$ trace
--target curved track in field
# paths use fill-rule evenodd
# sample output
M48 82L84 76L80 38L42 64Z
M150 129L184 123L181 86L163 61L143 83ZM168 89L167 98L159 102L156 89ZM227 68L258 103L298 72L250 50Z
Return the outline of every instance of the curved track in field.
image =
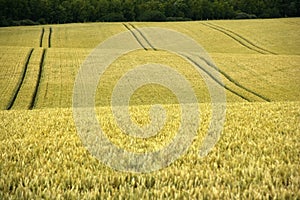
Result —
M271 100L264 96L252 90L251 90L248 88L242 85L238 82L236 81L226 73L222 70L221 70L218 68L212 63L211 63L204 58L200 57L200 59L204 61L207 65L213 68L222 74L225 78L238 87L260 98L265 101L270 102Z
M38 92L41 79L44 63L44 62L46 55L46 49L43 49L43 51L40 62L39 69L38 77L35 88L33 95L32 100L30 104L29 109L31 110L33 109L35 105L37 100L37 96Z
M218 31L226 35L234 40L246 48L248 48L248 49L256 52L262 54L269 54L276 55L276 53L272 52L261 47L255 44L249 40L237 33L233 31L212 23L201 23L201 24L206 26L210 28Z
M17 97L23 83L25 78L29 62L32 54L34 50L33 47L29 52L26 58L26 60L23 70L22 74L18 83L16 87L15 92L6 109L9 110L12 108Z
M246 92L250 93L255 96L263 100L264 101L270 102L270 99L269 99L258 93L242 85L236 81L231 77L223 71L222 71L219 69L213 64L209 62L205 59L201 57L198 57L202 60L210 67L219 72L229 81L236 86ZM188 57L185 58L195 65L202 71L206 74L214 81L219 85L235 95L249 102L254 101L242 94L241 94L233 89L222 83L217 79L204 67L200 65L195 61ZM146 37L142 32L142 31L133 25L132 26L131 24L132 28L136 29L145 40L146 43L148 43L152 50L158 51L157 50Z
M52 27L49 27L49 32L48 34L47 30L45 30L44 26L41 31L40 39L39 44L40 42L39 47L41 47L42 49L43 46L43 40L45 39L44 43L48 43L46 44L44 44L45 45L46 45L46 48L51 48L51 40L53 32L53 31ZM46 33L48 36L45 37Z
M51 26L49 29L48 43L48 48L51 48L51 39L53 31Z
M44 46L43 45L43 41L45 30L46 29L42 28L40 39L40 47Z
M134 29L135 29L146 42L151 48L152 50L156 51L157 49L153 46L142 32L132 24L128 24Z
M207 70L196 62L189 57L186 57L187 59L195 65L201 70L204 72L213 80L219 85L239 97L249 102L250 102L252 101L248 98L240 94L227 86L221 82L213 75ZM201 60L203 60L202 58Z
M130 27L124 23L123 22L124 27L128 30L130 31L130 32L139 44L142 48L143 46L143 49L147 51L148 50L143 44L136 34L134 32L131 28L130 30Z

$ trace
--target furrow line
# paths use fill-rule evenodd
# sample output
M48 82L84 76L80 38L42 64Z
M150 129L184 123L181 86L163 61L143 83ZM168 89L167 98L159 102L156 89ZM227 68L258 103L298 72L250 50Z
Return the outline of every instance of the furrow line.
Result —
M259 46L247 39L241 35L233 31L223 27L222 26L210 23L209 24L213 26L221 29L225 31L229 32L234 35L238 37L242 40L243 40L248 43L254 47L256 47L256 48L261 50L262 51L266 52L270 54L276 55L277 54L273 52L263 48Z
M142 48L143 46L143 49L147 51L148 50L142 43L137 36L127 25L123 23L124 27L128 30L129 30L132 35L133 35L136 40L140 45Z
M12 107L17 97L22 85L25 78L29 62L32 54L34 50L33 47L29 52L27 56L23 71L20 79L18 85L17 83L16 91L9 104L7 107L7 110L10 110Z
M211 73L196 62L189 57L187 56L183 56L186 58L195 65L201 70L204 72L213 80L219 85L222 87L223 87L227 90L241 98L249 102L250 102L252 101L248 98L240 94L227 86L219 81L219 80L214 77Z
M50 27L49 30L48 44L48 48L51 48L51 40L52 34L53 30L52 32L52 27Z
M258 92L253 91L250 89L242 85L236 81L226 73L218 68L212 63L211 63L204 58L202 57L198 57L202 60L209 66L211 67L222 74L225 78L238 87L258 97L264 100L265 101L270 102L271 100L266 97L263 96L263 95L256 93Z
M40 47L42 47L43 43L43 39L45 31L45 29L43 27L42 30L40 38Z
M243 46L251 50L261 54L267 54L266 52L256 49L251 46L245 42L241 40L238 39L232 35L228 33L228 32L217 27L212 26L214 25L202 23L204 25L208 27L218 31L226 35L234 40Z
M38 78L36 84L35 90L33 94L33 96L29 109L31 110L33 109L35 105L37 100L37 96L40 84L42 74L44 63L44 62L46 55L46 51L48 50L44 49L43 48L43 52L41 58L39 69Z
M149 41L146 37L141 31L142 30L140 30L135 26L132 24L128 24L135 29L141 36L148 44L151 48L152 49L155 51L157 51L157 50Z

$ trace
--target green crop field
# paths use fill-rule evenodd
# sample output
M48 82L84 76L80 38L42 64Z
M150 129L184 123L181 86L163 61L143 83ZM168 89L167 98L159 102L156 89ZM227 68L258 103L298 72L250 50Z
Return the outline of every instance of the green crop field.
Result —
M287 19L199 21L187 22L175 22L91 23L0 28L0 157L0 199L232 199L300 199L300 33L300 18L289 18ZM128 31L136 43L140 45L140 49L129 52L117 58L102 74L95 92L95 109L98 121L109 140L116 145L128 151L141 153L157 151L172 141L180 126L181 111L179 101L170 89L154 83L143 86L134 91L129 102L130 119L141 127L150 123L149 111L152 104L161 104L165 109L167 118L163 127L158 134L147 139L130 137L117 124L111 109L113 90L120 79L137 66L154 62L169 66L185 77L189 82L198 101L200 118L197 136L186 153L168 167L149 173L136 173L115 171L93 157L85 147L79 137L73 117L72 102L75 80L82 64L94 48L114 35ZM219 71L224 87L227 102L224 128L218 142L205 158L199 156L199 149L208 130L212 116L211 99L203 74L213 81L212 71ZM189 60L170 51L158 49L154 46L164 38L154 39L140 28L155 27L170 29L186 35L201 45L207 52L213 62L201 58L203 65L196 69ZM149 71L144 70L143 79L148 79ZM129 79L123 87L133 87Z

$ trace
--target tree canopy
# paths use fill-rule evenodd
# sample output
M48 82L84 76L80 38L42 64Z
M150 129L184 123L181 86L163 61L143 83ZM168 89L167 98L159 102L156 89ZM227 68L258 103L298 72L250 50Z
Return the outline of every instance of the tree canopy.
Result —
M300 17L300 0L0 0L0 5L1 9L0 14L0 26L22 25L62 23L85 22L108 21L169 21L192 20L221 19L264 18L291 17Z

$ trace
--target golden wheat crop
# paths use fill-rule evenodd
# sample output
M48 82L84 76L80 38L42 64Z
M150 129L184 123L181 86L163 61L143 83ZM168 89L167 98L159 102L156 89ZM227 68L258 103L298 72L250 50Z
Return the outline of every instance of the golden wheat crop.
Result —
M298 102L280 103L233 103L228 105L224 130L220 140L208 157L198 158L198 149L209 123L209 108L204 104L200 105L202 113L202 122L198 133L199 135L187 153L169 167L150 174L134 174L127 172L117 172L107 167L91 156L82 145L76 133L70 109L46 109L30 111L0 111L0 142L1 160L0 197L21 199L36 198L56 199L69 198L91 199L102 198L220 198L288 198L296 199L300 194L298 189L300 185L299 162L299 126L300 106ZM107 115L100 115L109 107L99 107L97 111L100 121L107 121ZM115 140L130 148L130 142L126 143L123 137ZM103 129L107 132L112 131L110 123L104 123Z

